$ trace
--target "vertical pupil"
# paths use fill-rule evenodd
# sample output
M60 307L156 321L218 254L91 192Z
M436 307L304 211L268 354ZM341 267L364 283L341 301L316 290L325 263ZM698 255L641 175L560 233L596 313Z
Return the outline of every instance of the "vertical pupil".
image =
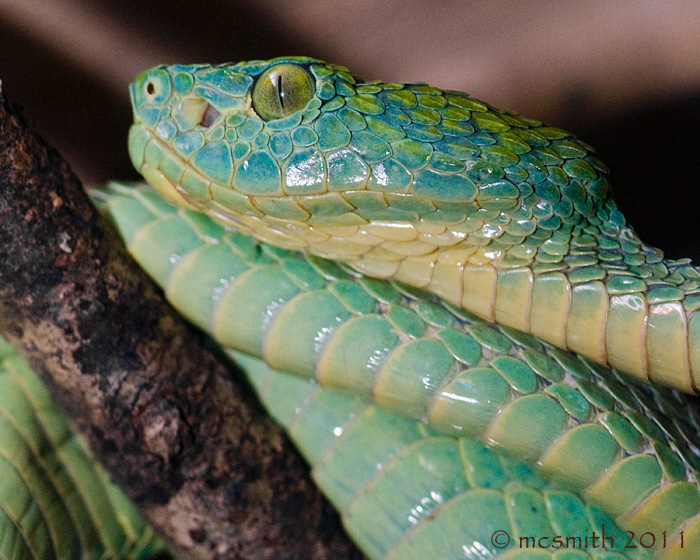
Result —
M282 87L282 76L278 74L277 81L277 85L276 83L278 95L281 107L283 109L285 108L284 97L284 93Z

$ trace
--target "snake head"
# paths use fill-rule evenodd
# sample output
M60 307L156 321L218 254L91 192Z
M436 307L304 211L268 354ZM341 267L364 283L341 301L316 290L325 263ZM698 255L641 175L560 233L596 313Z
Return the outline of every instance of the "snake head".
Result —
M158 66L139 76L130 87L135 119L129 142L131 157L137 169L166 197L182 205L209 213L217 220L276 245L343 260L378 277L401 276L400 268L433 267L437 261L460 265L498 263L508 267L531 263L541 253L552 263L565 254L574 228L582 229L605 204L608 189L605 169L586 145L562 131L493 107L457 91L446 91L421 83L358 82L346 69L309 58L291 57L234 64Z
M344 68L329 65L310 58L294 57L236 64L159 66L141 74L130 87L135 123L130 133L129 148L133 163L166 197L181 204L202 208L202 204L228 213L232 206L242 207L243 214L259 214L249 200L251 196L284 196L281 162L293 151L291 132L305 122L314 121L327 94L331 74L349 82L355 82ZM183 173L189 181L182 184Z

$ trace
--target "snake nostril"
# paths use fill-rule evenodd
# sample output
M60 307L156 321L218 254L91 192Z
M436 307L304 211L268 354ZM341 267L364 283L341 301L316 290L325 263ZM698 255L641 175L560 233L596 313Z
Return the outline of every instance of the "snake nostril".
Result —
M210 104L208 104L200 122L200 125L208 128L214 123L221 113L214 107Z
M146 85L146 90L148 94L153 95L155 92L155 84L154 86L153 82L148 82L147 87Z

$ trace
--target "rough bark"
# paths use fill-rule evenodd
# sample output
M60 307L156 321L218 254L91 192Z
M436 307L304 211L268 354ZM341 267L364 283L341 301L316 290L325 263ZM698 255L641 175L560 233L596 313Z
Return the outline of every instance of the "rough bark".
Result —
M206 346L204 337L186 324L164 302L159 292L132 263L119 243L99 226L97 216L68 165L27 126L11 105L0 99L0 331L26 356L114 478L181 558L276 558L360 558L359 554L344 536L336 516L311 483L306 469L279 428L266 418L256 405L246 402L228 370Z

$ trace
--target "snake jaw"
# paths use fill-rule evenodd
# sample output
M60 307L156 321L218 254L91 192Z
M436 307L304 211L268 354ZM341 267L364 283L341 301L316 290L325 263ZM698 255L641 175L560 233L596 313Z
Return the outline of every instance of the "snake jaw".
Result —
M289 247L347 261L367 261L361 267L387 272L398 261L448 252L452 262L511 267L532 265L539 253L569 241L573 228L583 226L602 206L607 190L604 169L585 146L563 133L499 110L457 92L448 92L423 84L357 83L345 69L303 57L235 64L158 67L140 76L131 88L136 119L158 138L167 155L155 151L153 167L158 167L174 186L168 186L155 171L150 173L175 202L183 198L222 219L232 215L269 242L268 233ZM548 167L532 155L536 149L561 140L571 175L556 173L547 179ZM293 223L296 239L280 239L280 222ZM548 147L546 162L554 165L563 159ZM550 241L553 230L564 235ZM446 228L435 234L435 225Z
M131 126L129 133L129 154L135 168L141 173L148 183L154 187L165 199L179 206L196 210L202 210L192 203L187 191L177 184L177 180L168 177L160 167L160 162L166 149L151 132L140 123L136 123Z

